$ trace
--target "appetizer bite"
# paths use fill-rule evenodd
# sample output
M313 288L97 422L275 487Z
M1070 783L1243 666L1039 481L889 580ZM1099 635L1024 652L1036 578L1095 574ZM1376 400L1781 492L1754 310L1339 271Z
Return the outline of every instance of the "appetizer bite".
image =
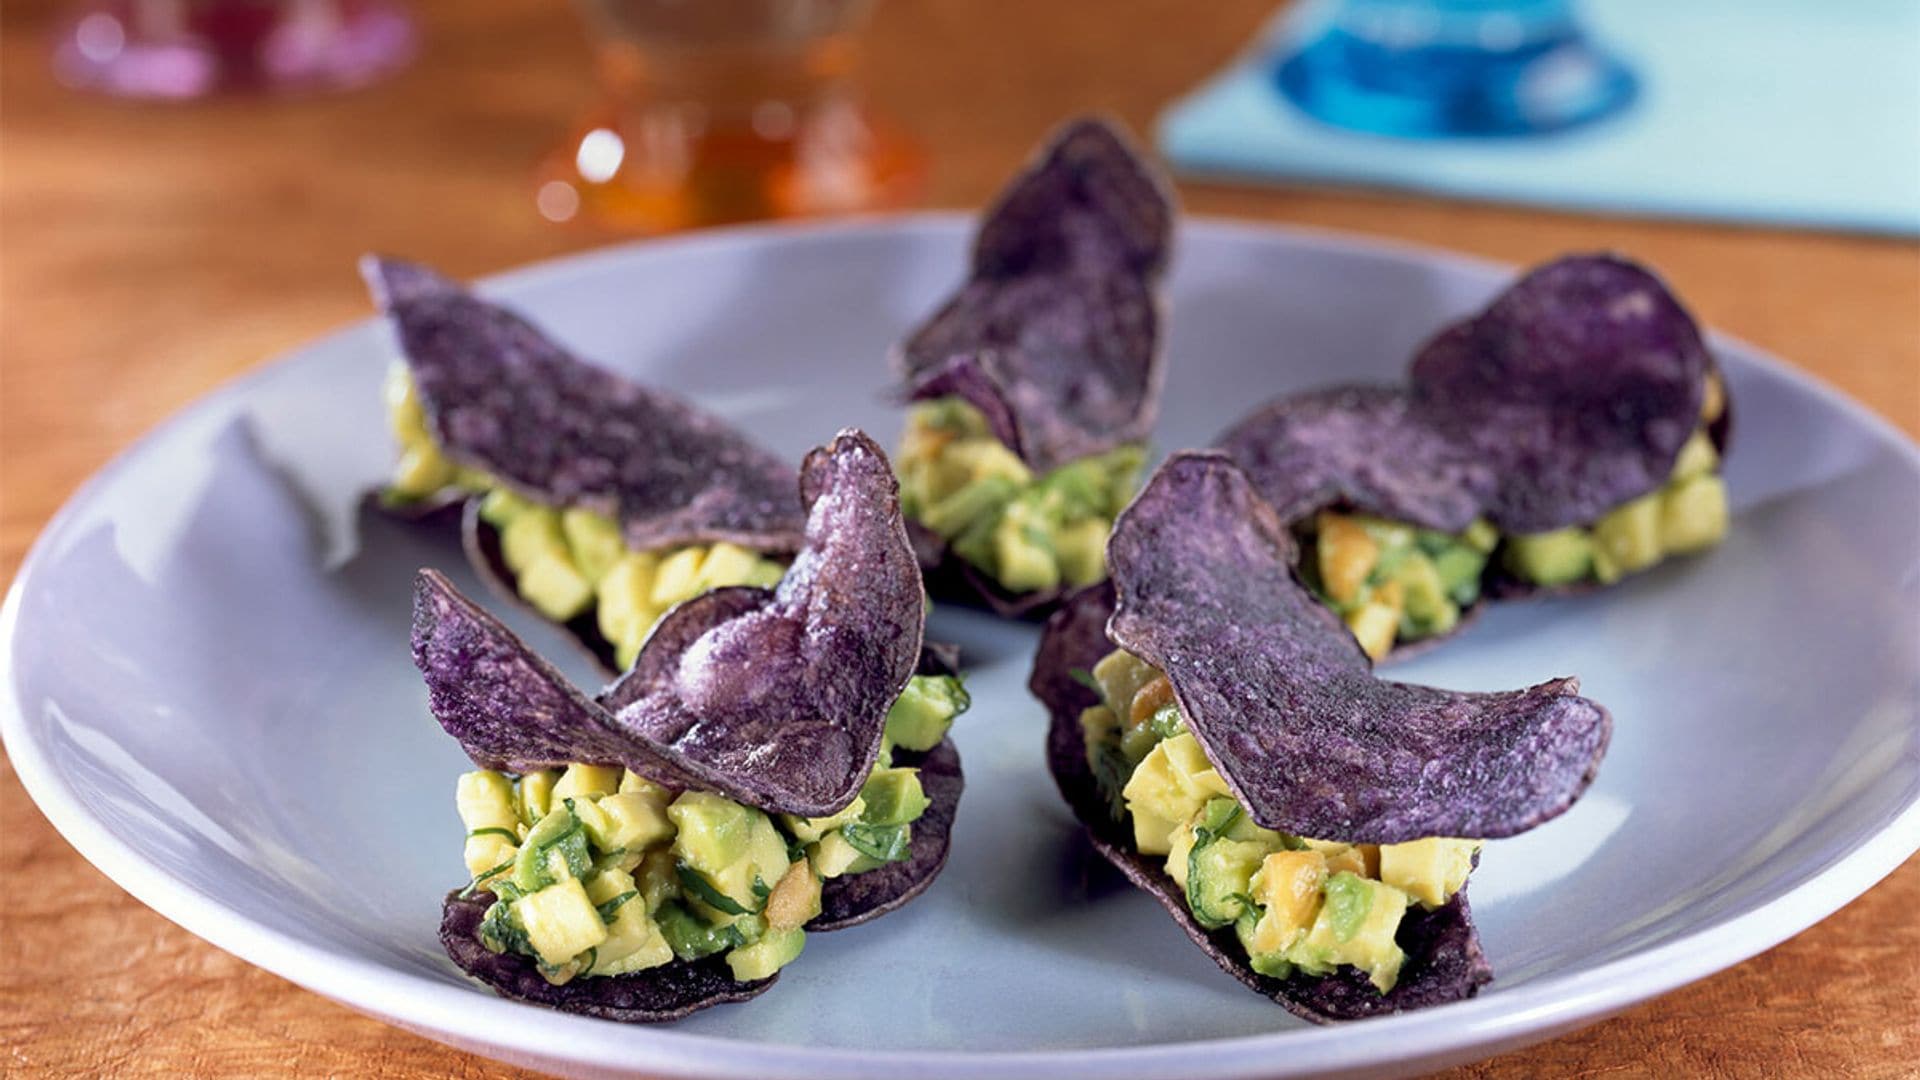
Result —
M467 832L465 859L472 881L445 901L440 940L454 963L505 996L623 1022L670 1020L711 1004L754 997L800 954L807 932L838 929L891 910L924 890L943 865L963 777L947 728L969 702L952 671L923 650L924 595L886 456L861 433L846 432L808 457L800 473L804 534L793 564L774 587L734 586L707 592L668 611L626 675L590 699L436 572L421 570L414 597L413 655L427 683L431 713L480 768L460 777L455 798Z
M1469 998L1492 976L1467 907L1466 884L1485 841L1529 830L1566 810L1591 782L1610 737L1611 718L1567 677L1509 693L1463 693L1379 680L1354 638L1294 575L1295 537L1237 467L1220 453L1182 452L1163 465L1117 521L1108 550L1111 580L1074 595L1047 623L1029 687L1051 712L1048 759L1058 785L1099 851L1163 904L1223 969L1294 1013L1315 1021L1350 1019Z
M475 296L436 272L414 264L369 256L362 270L398 337L402 358L391 370L386 391L390 422L403 451L383 498L389 507L405 513L460 512L467 553L482 575L505 594L568 628L608 671L624 671L664 611L707 590L736 585L772 586L799 543L803 521L792 467L709 413L577 359L517 314Z
M1564 257L1527 273L1477 315L1440 330L1414 357L1407 387L1347 386L1305 393L1270 402L1218 439L1302 542L1302 578L1342 618L1372 657L1454 630L1483 597L1605 585L1676 555L1706 550L1725 537L1728 499L1718 471L1731 425L1725 385L1693 319L1654 274L1614 255Z
M1113 518L1135 489L1155 415L1163 332L1159 286L1168 262L1175 209L1168 190L1150 165L1116 129L1094 118L1066 124L985 216L975 240L967 283L894 351L903 396L912 403L897 461L904 503L934 594L983 603L1005 616L1040 612L1071 588L1103 579L1105 540Z

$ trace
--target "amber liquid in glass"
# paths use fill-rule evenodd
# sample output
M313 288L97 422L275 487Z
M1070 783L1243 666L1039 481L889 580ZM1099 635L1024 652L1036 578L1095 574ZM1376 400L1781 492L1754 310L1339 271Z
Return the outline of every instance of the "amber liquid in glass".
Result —
M597 37L606 104L577 128L540 170L538 200L542 214L558 221L582 216L616 227L655 232L759 219L849 212L903 206L917 198L924 170L920 154L903 136L874 121L856 97L852 80L867 3L858 0L595 0L586 5Z

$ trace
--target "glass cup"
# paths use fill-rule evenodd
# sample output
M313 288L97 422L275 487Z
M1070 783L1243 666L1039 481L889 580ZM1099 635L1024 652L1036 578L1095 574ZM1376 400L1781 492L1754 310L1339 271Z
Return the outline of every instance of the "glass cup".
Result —
M55 73L67 84L127 97L181 100L227 91L322 91L355 88L397 70L411 59L415 47L412 23L397 0L85 0L55 43Z
M919 197L924 165L917 147L867 112L853 86L858 34L870 13L870 0L580 0L597 47L604 100L542 164L537 177L537 207L555 222L584 217L620 228L656 232L764 218L792 217L898 207Z
M1571 0L1337 0L1327 11L1324 23L1296 52L1280 57L1274 70L1281 93L1307 113L1330 125L1376 133L1412 137L1531 135L1579 126L1619 112L1634 100L1638 87L1632 72L1589 40Z

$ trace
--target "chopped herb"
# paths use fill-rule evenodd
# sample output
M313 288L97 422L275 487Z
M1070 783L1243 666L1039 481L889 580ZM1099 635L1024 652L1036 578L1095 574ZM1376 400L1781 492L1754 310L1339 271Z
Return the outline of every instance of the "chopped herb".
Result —
M693 896L717 910L730 915L743 915L751 913L746 908L711 885L701 873L683 862L676 865L677 875L683 886Z
M596 906L597 911L603 922L611 922L619 908L626 902L638 895L638 890L627 890Z
M855 822L843 826L841 832L844 840L862 854L881 862L903 861L909 855L909 826L900 824L879 826Z

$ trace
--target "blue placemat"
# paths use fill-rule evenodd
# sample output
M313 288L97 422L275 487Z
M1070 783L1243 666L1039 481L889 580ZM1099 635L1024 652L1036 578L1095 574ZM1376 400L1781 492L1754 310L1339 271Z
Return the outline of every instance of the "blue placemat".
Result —
M1633 67L1642 79L1641 98L1627 111L1581 130L1519 139L1409 140L1340 131L1307 118L1273 89L1270 58L1314 17L1311 9L1276 21L1247 56L1165 112L1158 131L1162 150L1177 168L1197 174L1342 182L1586 210L1920 235L1920 0L1597 0L1582 8L1595 37Z

